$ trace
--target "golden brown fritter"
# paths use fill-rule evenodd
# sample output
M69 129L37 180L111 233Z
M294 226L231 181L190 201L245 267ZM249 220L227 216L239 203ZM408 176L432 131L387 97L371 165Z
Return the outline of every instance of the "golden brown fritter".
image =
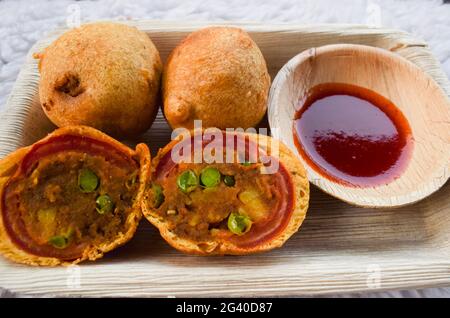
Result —
M142 199L142 210L146 218L159 229L161 236L173 247L187 254L206 255L243 255L266 251L280 247L299 229L306 215L309 203L309 183L306 175L306 171L294 153L280 142L267 136L254 134L244 134L249 141L258 145L259 149L281 163L276 173L264 177L251 175L252 165L243 168L249 173L235 174L236 182L228 190L222 183L214 188L199 187L187 194L181 192L178 197L174 196L174 190L178 187L178 180L174 181L173 172L177 175L184 169L185 163L168 163L172 150L184 140L181 135L160 150L152 162L152 174L149 185ZM264 207L253 196L245 210L254 223L245 235L235 235L227 230L227 220L233 212L239 212L239 208L233 207L236 200L230 199L231 191L241 199L244 192L250 193L246 187L253 182L261 182L263 186L271 186L267 191L271 193L280 192L279 196L275 195L268 211L263 212L259 207ZM243 169L236 163L212 165L228 174ZM286 182L275 185L265 179L276 179ZM197 170L196 166L203 168L204 164L194 164L187 169ZM249 180L237 179L242 178L253 178ZM282 191L278 186L284 186Z
M148 36L136 28L116 23L94 23L84 25L66 32L56 40L40 54L37 54L41 78L39 88L40 100L44 111L52 122L60 127L71 125L87 125L117 137L128 137L143 133L150 127L156 115L162 65L158 51Z
M192 33L171 53L163 74L163 96L164 112L167 119L172 128L183 127L192 129L194 119L202 119L203 127L234 128L240 127L244 128L253 127L261 121L267 109L267 100L270 83L270 79L264 58L258 47L246 32L238 28L226 27L210 27Z

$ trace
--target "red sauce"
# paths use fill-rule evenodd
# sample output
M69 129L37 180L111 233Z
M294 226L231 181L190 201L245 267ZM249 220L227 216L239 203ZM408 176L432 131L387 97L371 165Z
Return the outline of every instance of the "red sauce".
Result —
M394 104L384 97L368 89L353 85L337 83L327 83L314 86L301 103L294 120L294 140L300 154L317 172L336 182L347 185L362 187L386 184L399 177L406 167L412 151L413 142L411 129L406 119L402 113Z

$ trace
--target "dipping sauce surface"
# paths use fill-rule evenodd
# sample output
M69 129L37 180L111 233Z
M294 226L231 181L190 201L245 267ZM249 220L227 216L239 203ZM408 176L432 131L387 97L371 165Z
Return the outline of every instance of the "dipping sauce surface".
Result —
M313 87L308 93L305 99L300 104L294 120L294 140L298 150L302 156L317 172L334 181L342 184L360 187L375 186L389 183L401 175L405 169L409 160L413 146L411 130L407 120L398 108L386 98L371 90L353 85L337 83L325 83Z

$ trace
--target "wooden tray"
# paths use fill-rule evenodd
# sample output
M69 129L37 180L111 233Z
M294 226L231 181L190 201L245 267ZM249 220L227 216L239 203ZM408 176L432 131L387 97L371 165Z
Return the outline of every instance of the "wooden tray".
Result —
M450 285L450 185L448 181L441 190L418 204L394 210L377 210L352 207L313 188L307 218L299 232L291 238L283 248L268 253L242 257L204 257L186 256L169 247L155 230L144 219L135 238L125 246L107 255L100 261L67 268L35 268L14 264L0 257L0 286L13 292L30 295L87 296L290 296L344 292L431 287ZM415 63L434 78L450 96L450 83L425 43L399 31L351 25L322 25L318 26L245 24L233 23L248 30L261 49L267 61L272 78L291 57L308 48L333 43L352 43L376 46L393 51ZM41 111L38 100L38 79L37 64L31 55L48 44L63 31L59 29L49 37L35 44L29 54L8 101L6 111L0 118L0 158L18 147L33 143L54 128ZM202 23L182 24L150 21L128 22L147 32L155 43L164 59L185 35L206 24ZM171 132L160 113L151 130L141 139L147 142L154 152L169 141Z

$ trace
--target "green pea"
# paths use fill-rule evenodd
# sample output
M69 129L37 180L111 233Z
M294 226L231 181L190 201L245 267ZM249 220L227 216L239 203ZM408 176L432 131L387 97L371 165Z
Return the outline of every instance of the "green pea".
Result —
M90 193L95 191L98 187L99 183L99 179L95 173L92 170L88 169L83 169L79 172L78 179L78 185L81 191L85 193Z
M252 223L251 219L247 216L248 215L232 212L229 217L228 220L228 229L233 233L237 235L242 235L249 231L251 227Z
M185 192L183 193L188 193L196 189L199 183L198 178L194 171L190 170L185 170L182 174L178 176L177 180L177 184L181 191Z
M218 186L221 180L221 174L218 169L210 167L206 167L208 168L203 169L200 175L201 184L208 188Z
M58 235L51 237L48 242L54 247L59 249L63 249L67 247L69 244L69 237L64 235Z
M114 207L114 204L110 196L106 194L102 195L100 195L96 200L96 211L100 214L108 213L113 211Z
M235 180L234 176L230 175L226 175L225 177L224 175L224 180L223 180L225 184L226 185L230 187L234 186L235 184Z
M163 192L163 190L161 186L157 184L152 184L152 189L154 197L154 201L153 204L154 208L159 208L164 201L165 199Z
M241 165L246 166L250 166L252 163L248 161L245 161L241 163Z

